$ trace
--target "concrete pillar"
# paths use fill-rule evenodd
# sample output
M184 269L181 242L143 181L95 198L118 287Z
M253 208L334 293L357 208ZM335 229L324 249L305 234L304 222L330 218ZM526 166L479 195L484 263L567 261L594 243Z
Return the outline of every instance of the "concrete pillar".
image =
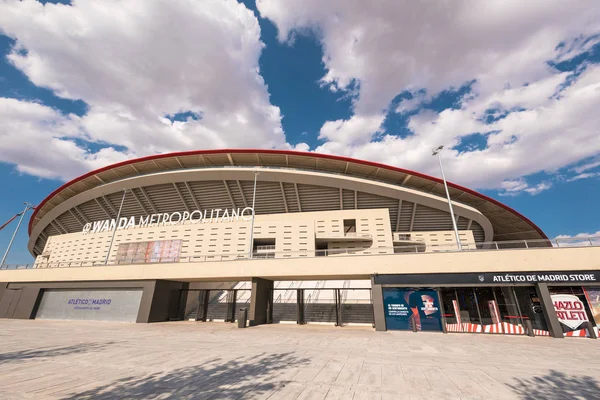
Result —
M383 299L382 285L374 283L374 276L371 280L372 284L372 301L375 329L377 331L387 331L386 324L384 308Z
M537 283L536 287L541 303L544 316L548 325L549 332L551 337L558 338L564 338L563 331L560 323L557 316L550 294L547 283Z
M272 295L273 281L260 278L252 278L252 288L250 305L249 316L249 325L254 326L267 323L267 309Z

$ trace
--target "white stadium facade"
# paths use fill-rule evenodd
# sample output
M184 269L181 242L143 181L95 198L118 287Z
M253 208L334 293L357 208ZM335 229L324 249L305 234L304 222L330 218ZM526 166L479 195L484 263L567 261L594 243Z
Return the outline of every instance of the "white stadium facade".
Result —
M443 181L415 172L356 159L290 151L240 149L181 152L130 160L87 173L58 188L36 207L29 224L29 249L36 262L27 266L0 265L0 317L9 318L150 322L179 320L249 322L250 326L268 323L320 323L341 326L360 323L378 329L548 336L557 338L577 336L595 337L600 319L600 247L594 238L574 243L551 242L536 224L500 202L466 188L449 183L450 209ZM451 209L455 215L456 230L452 224Z

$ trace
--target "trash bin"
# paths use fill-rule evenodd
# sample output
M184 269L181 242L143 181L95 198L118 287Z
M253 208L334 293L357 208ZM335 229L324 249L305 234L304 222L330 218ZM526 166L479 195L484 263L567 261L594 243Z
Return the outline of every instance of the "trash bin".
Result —
M246 308L241 308L239 313L238 322L238 328L246 328L248 309Z

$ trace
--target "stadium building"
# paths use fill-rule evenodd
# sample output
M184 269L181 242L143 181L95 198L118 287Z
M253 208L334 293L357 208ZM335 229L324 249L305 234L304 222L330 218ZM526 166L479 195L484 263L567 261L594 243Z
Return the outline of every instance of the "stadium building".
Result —
M29 249L36 263L25 266L2 265L0 273L0 317L32 319L74 319L142 322L173 321L236 321L247 313L248 324L286 323L367 324L379 331L402 330L550 336L594 336L600 321L600 248L593 239L567 245L550 241L534 223L502 203L456 184L447 184L458 229L454 230L443 181L420 173L356 159L290 151L244 149L184 152L152 156L123 162L85 174L61 186L36 207L29 223Z

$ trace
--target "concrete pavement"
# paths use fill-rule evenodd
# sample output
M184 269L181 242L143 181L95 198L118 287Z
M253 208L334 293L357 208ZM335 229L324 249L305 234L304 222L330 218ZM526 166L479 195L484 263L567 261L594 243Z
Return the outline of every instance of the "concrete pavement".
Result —
M268 325L238 330L234 324L179 322L144 324L69 321L15 320L1 319L0 324L0 399L52 399L61 398L94 399L150 398L207 399L457 399L565 399L569 398L600 399L600 341L582 338L558 339L492 335L395 332L374 332L371 328L310 325Z

